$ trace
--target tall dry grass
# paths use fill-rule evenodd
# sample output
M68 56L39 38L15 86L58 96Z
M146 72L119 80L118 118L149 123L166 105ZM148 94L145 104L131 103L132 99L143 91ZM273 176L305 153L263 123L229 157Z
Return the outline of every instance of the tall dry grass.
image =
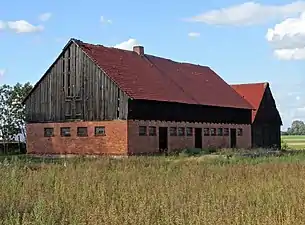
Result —
M38 167L28 169L23 166L29 162L17 160L0 166L0 224L116 224L120 225L127 224L191 224L218 224L267 224L271 225L290 224L305 224L305 164L301 161L284 160L255 163L227 163L215 161L187 160L169 160L165 158L149 158L141 157L137 158L115 160L111 159L85 160L74 160L68 161L66 167L61 164L43 164Z

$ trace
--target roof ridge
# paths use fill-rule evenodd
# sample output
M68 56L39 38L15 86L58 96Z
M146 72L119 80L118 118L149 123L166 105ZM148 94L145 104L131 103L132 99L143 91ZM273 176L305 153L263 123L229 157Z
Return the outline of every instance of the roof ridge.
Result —
M82 41L77 39L72 38L72 40L73 40L77 43L79 44L86 45L94 47L102 47L108 49L113 49L118 51L132 53L133 51L134 50L129 50L125 49L117 48L113 46L108 46L100 44L95 44L87 42Z
M174 63L181 64L185 64L193 66L198 66L207 68L211 69L210 67L206 65L196 64L189 62L176 61L169 58L164 57L160 56L153 55L149 54L144 54L148 56L157 58L167 60Z
M74 41L77 43L82 44L89 45L97 47L102 47L110 49L113 49L124 52L133 52L133 50L129 50L125 49L117 48L113 46L108 46L100 44L92 44L94 43L85 42L79 39L73 38L70 39ZM164 57L155 55L147 54L143 54L145 55L162 59L167 60L174 63L187 65L203 67L211 69L210 67L206 65L196 64L190 62L176 61L169 58Z
M268 84L269 86L269 82L255 82L253 83L244 83L230 84L231 86L246 85L255 85L262 84L267 86Z

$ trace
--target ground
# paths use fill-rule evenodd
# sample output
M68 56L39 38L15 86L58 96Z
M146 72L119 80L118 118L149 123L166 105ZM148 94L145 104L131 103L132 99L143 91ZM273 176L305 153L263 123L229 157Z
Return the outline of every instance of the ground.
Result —
M281 137L283 142L286 143L287 143L288 147L292 148L293 149L301 149L305 150L305 135L285 135Z
M90 159L79 158L67 159L40 159L27 156L13 157L0 157L0 224L141 224L247 224L267 224L271 225L286 224L303 224L305 220L304 208L305 204L305 152L299 151L293 154L289 152L277 153L277 156L251 157L246 157L234 152L224 156L211 155L196 157L183 156L157 157L136 157L117 159L106 158Z

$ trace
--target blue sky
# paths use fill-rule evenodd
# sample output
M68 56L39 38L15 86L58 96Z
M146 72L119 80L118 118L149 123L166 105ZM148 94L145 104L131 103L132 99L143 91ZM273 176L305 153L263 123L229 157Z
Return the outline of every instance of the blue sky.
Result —
M305 83L305 63L305 12L305 2L301 1L274 0L250 2L235 0L177 1L169 0L141 1L137 0L131 1L65 0L41 1L33 0L23 1L12 0L3 2L0 11L0 83L30 82L35 83L42 75L60 52L68 40L73 37L89 42L129 49L135 44L143 44L146 53L170 58L174 60L190 62L209 66L229 83L260 82L269 81L284 122L284 128L290 125L293 119L305 119L305 90L301 90Z

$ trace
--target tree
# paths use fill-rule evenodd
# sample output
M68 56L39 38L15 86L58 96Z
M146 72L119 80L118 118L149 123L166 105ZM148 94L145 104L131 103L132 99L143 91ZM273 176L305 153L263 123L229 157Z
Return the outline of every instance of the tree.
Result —
M295 120L294 122L293 120L291 127L288 128L286 134L289 135L305 135L305 125L303 121L299 120Z
M30 83L26 83L23 85L19 83L17 83L12 89L11 98L10 102L13 118L14 128L15 126L26 140L25 123L25 108L23 104L22 103L23 100L28 94L31 90L32 89L32 85Z
M4 152L5 154L7 151L7 147L6 143L11 139L12 133L16 132L11 122L11 111L9 105L10 98L12 90L12 88L8 85L2 85L0 88L0 137L3 142Z
M17 135L22 135L25 140L26 135L25 128L25 110L23 104L22 106L22 101L32 88L29 82L23 85L18 83L15 86L5 85L0 86L0 138L6 143L15 139ZM4 148L6 152L6 148L4 147Z
M2 85L0 88L0 134L2 139L5 140L9 140L10 138L10 133L12 133L11 113L11 111L9 103L12 90L12 88L8 85Z

